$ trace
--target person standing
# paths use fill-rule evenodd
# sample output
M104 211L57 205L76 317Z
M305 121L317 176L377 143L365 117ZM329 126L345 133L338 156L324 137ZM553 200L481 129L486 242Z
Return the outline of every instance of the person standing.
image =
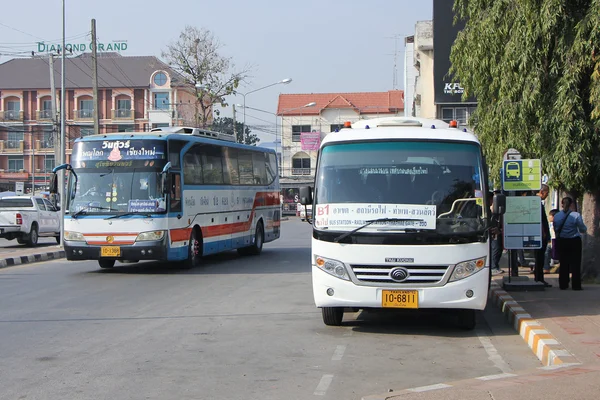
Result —
M534 255L535 253L534 281L543 283L545 287L551 287L552 285L548 284L544 279L544 271L546 250L550 236L549 222L545 210L544 202L548 196L549 192L549 187L543 183L537 195L542 200L541 209L542 233L541 248L535 250Z
M502 224L501 215L497 222L497 225L493 227L490 233L491 249L491 271L492 275L497 275L505 272L500 268L500 261L502 256L503 250L503 241ZM494 192L489 192L488 198L490 205L490 212L493 208L493 202Z
M569 274L571 274L571 286L572 290L582 290L581 281L581 266L582 244L581 234L586 232L587 228L583 222L581 215L577 212L572 210L573 200L569 197L564 197L561 202L562 208L554 217L554 226L559 256L560 267L559 268L559 286L561 290L566 290L569 286Z

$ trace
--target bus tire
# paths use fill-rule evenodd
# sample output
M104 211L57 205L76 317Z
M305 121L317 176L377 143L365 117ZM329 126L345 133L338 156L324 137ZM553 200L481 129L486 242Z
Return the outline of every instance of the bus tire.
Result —
M322 307L322 316L324 324L328 326L340 326L342 323L344 311L344 308L340 307Z
M115 263L116 260L108 259L102 259L97 261L100 267L101 268L105 269L112 268L114 267Z
M253 244L250 246L238 249L238 253L241 255L259 255L262 250L264 242L264 229L262 221L259 221L256 226L254 240Z
M467 330L473 330L476 325L476 311L471 309L463 309L458 311L458 325L460 329Z
M202 237L199 228L195 227L192 230L190 237L188 249L188 255L187 259L181 262L181 269L191 269L196 267L201 264L202 252Z

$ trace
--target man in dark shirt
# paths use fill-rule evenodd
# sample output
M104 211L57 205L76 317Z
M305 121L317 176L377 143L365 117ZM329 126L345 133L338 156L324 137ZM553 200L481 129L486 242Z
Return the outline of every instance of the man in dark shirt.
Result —
M542 224L542 247L535 250L535 257L534 280L537 282L541 282L547 287L552 287L544 279L544 269L543 271L546 248L550 239L550 232L549 225L544 205L542 202L541 212ZM549 192L549 188L547 185L543 184L540 190L537 194L543 202L548 196Z

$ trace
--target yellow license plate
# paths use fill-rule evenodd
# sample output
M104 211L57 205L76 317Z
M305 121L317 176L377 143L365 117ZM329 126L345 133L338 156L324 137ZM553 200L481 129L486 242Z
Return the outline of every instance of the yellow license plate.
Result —
M101 249L101 257L119 257L121 254L120 247L118 246L102 246Z
M382 308L411 308L415 309L418 308L418 291L414 290L382 290Z

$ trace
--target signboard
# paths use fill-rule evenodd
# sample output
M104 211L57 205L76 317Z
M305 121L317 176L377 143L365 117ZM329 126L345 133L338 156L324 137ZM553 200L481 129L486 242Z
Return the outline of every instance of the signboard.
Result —
M314 221L315 227L322 228L336 229L341 227L350 228L355 228L364 224L369 220L374 220L382 218L398 219L398 221L387 221L377 222L371 225L374 228L419 229L428 230L436 230L436 205L386 204L356 203L332 203L330 204L319 204L314 215Z
M15 194L20 196L24 194L24 182L16 182L15 185Z
M97 43L96 46L97 51L102 52L115 52L127 50L128 46L126 41L113 41L115 42L103 43ZM82 53L87 51L91 52L93 49L92 43L85 43L82 42L78 43L65 43L65 49L69 52L73 53L80 52ZM59 53L62 46L61 44L48 44L44 42L37 42L37 52L40 53L44 52L53 53Z
M504 221L504 247L507 249L539 249L542 245L542 207L540 198L537 196L513 196L506 198L506 212L503 217Z
M304 151L318 151L320 146L321 136L320 132L305 132L301 134L301 149Z
M453 77L448 75L451 63L450 58L451 48L457 36L457 33L463 29L465 24L462 20L454 25L454 19L455 15L453 11L454 1L444 0L433 0L433 30L434 74L434 99L436 104L445 103L461 103L464 90L460 82L455 81ZM476 103L475 98L470 98L465 102L472 103Z
M158 166L160 160L162 165L166 159L166 142L155 140L103 140L101 141L77 142L74 147L72 159L75 168L88 168L121 167L133 166L140 167L151 167Z
M503 189L507 191L529 191L540 190L542 181L541 160L537 159L509 160L504 160L502 175Z

